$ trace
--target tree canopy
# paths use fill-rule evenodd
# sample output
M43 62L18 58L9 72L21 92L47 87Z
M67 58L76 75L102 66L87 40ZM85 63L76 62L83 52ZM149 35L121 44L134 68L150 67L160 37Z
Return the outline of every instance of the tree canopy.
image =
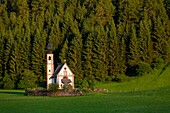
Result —
M93 85L94 81L117 81L117 78L124 74L132 76L139 67L145 68L144 66L150 67L153 69L159 58L164 63L170 62L170 4L169 0L11 0L0 0L0 88L17 88L19 84L21 85L25 79L29 79L29 76L36 79L34 79L38 86L42 86L46 79L46 56L48 43L52 43L54 47L54 62L56 68L58 63L62 63L66 59L68 64L73 72L75 73L76 83L78 87L84 84L89 85ZM29 70L33 74L28 74L27 72L23 73L25 69Z

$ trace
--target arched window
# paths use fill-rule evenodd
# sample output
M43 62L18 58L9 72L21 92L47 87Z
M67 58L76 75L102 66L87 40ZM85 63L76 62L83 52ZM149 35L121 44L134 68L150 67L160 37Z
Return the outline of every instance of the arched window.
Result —
M48 60L51 60L51 56L49 56Z

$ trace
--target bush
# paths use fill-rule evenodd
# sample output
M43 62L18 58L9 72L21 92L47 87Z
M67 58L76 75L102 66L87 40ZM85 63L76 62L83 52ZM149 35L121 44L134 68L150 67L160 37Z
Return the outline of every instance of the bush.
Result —
M4 87L2 88L7 89L13 89L15 86L14 82L7 73L3 79L3 81L4 85L3 83Z
M72 90L72 86L69 84L67 85L63 85L63 90Z
M132 64L134 65L129 65L127 68L126 72L125 73L127 76L132 77L137 76L136 70L137 68L137 64Z
M32 88L27 88L25 91L25 95L28 96L46 96L48 92L48 91L43 88L36 88L30 89Z
M89 85L86 79L83 81L82 80L82 84L80 88L87 88Z
M23 70L23 72L21 74L22 77L18 85L18 87L24 89L31 88L35 88L36 86L36 79L37 81L36 75L33 73L34 72L28 69L27 69Z
M130 80L130 77L129 77L124 74L120 74L120 75L114 77L116 78L112 79L117 82L124 82Z
M58 88L58 84L52 84L54 83L50 84L49 85L49 91L52 92L57 92L59 87Z
M136 69L136 74L139 76L152 73L152 69L150 65L151 64L149 64L145 62L139 62L141 63L137 64Z

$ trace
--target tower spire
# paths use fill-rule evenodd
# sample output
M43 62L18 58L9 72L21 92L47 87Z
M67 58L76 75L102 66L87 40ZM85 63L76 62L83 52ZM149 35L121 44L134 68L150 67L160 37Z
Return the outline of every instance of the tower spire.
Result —
M53 48L52 44L48 44L47 49L48 51L46 61L47 59L47 65L46 63L47 71L46 69L47 73L46 72L47 76L46 74L47 78L47 90L49 88L49 84L53 83L52 82L52 79L51 78L54 72L54 66L53 55L52 50L53 52Z
M48 53L52 53L53 49L53 45L50 43L48 43L47 47Z

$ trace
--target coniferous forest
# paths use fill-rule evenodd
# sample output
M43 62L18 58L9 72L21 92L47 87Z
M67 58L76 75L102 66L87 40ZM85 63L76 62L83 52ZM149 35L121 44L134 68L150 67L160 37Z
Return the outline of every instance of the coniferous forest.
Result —
M170 0L0 0L0 88L12 89L13 88L24 88L25 83L31 87L36 85L40 87L45 87L46 83L46 56L48 43L53 44L53 48L55 68L60 64L67 60L67 63L75 75L75 80L76 86L86 87L93 86L96 81L103 82L121 82L124 78L134 76L141 76L145 74L150 73L154 70L161 68L162 64L166 64L170 62Z

